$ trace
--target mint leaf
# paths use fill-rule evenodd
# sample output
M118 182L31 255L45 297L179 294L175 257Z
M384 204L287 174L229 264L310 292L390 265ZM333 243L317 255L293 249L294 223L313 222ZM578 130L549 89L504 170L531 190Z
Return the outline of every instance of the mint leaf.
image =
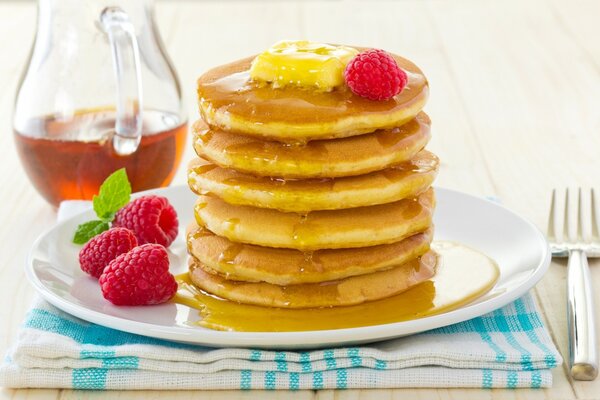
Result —
M73 238L73 243L78 244L85 244L93 237L111 228L109 224L113 219L117 211L129 202L131 193L131 187L125 169L123 168L111 174L102 184L99 189L99 193L93 197L93 208L99 220L89 221L78 226Z
M113 219L117 211L129 202L131 193L131 187L125 169L123 168L116 171L106 178L106 179L100 187L99 193L93 197L93 207L99 219L105 222L111 222Z
M79 225L77 229L73 238L73 243L81 245L87 243L90 239L99 234L109 229L109 224L106 222L98 220L93 220Z

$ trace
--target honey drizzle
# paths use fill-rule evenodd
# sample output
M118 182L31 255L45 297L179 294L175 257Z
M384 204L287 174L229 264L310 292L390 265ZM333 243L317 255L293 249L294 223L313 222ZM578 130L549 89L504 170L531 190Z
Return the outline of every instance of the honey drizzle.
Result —
M313 272L311 271L323 272L323 266L321 261L318 255L318 251L307 251L303 253L303 260L300 266L300 272L303 273L307 271Z
M298 221L293 227L293 231L292 236L293 240L301 246L303 246L306 244L306 240L312 238L314 235L314 231L307 222L309 217L309 213L304 213L302 214L298 214Z
M241 140L230 141L227 134L220 140L226 143L220 147L218 140L215 144L224 155L271 165L282 159L290 162L303 163L318 160L327 161L331 155L337 158L340 144L346 153L357 146L370 148L374 151L387 153L394 151L402 153L409 150L418 143L426 142L430 136L429 119L423 114L419 114L415 119L399 127L378 130L370 134L338 139L334 141L328 140L314 140L309 142L299 141L273 141L250 137L245 137ZM196 143L203 148L209 147L212 140L215 135L215 131L203 125L193 126L196 134Z
M420 153L413 160L395 165L380 171L373 172L359 177L333 178L317 178L301 179L274 177L262 177L221 168L217 174L205 178L209 182L213 182L227 186L222 190L227 190L235 196L242 194L248 189L258 190L268 194L272 197L276 198L301 191L312 191L317 192L341 190L358 190L366 187L370 188L381 187L383 179L386 185L390 183L398 183L402 180L409 179L406 183L407 192L417 192L411 187L421 185L424 180L432 179L432 175L436 175L438 159L430 153ZM197 193L204 194L208 192L205 188L201 176L218 168L214 164L198 162L197 164L190 167L188 181Z
M221 252L217 260L219 264L234 265L236 257L243 251L244 245L240 243L233 243L227 247L223 252Z
M237 227L240 223L240 219L238 218L229 218L224 221L222 225L224 230L229 233L233 233L235 232Z

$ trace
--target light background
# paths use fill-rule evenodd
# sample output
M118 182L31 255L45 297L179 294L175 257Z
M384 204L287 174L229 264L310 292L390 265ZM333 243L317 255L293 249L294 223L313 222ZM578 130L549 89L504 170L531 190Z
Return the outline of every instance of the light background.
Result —
M416 62L430 79L431 97L426 109L433 121L431 149L443 160L437 185L480 195L499 197L503 203L545 229L549 196L553 187L598 185L600 173L600 1L586 0L485 1L481 0L325 1L205 1L164 1L157 3L157 18L162 36L181 79L191 122L197 117L194 93L196 77L210 67L263 50L278 39L297 38L379 47L405 56ZM34 191L20 166L12 139L11 114L17 82L35 33L35 2L0 1L0 224L0 354L12 342L34 292L25 279L22 266L29 246L39 233L51 226L56 214ZM474 398L600 398L600 381L570 383L563 369L557 369L554 389L534 391L412 390L381 391L305 392L297 394L298 398L344 399L367 398ZM555 263L535 292L557 344L566 356L564 263ZM0 391L0 398L101 398L103 394L50 391L5 391ZM185 165L193 153L189 145L174 183L185 183ZM160 396L152 393L111 393L122 398L151 398ZM243 398L288 397L286 393L245 394ZM593 281L600 288L600 269L592 262ZM213 398L237 397L237 393L212 393ZM178 398L188 398L189 393L179 393Z

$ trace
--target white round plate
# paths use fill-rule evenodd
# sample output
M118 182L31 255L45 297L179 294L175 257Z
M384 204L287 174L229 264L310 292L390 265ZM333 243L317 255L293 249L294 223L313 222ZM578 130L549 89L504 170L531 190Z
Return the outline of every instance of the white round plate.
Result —
M77 224L94 218L93 211L89 210L59 223L36 240L29 254L26 269L27 275L38 292L49 302L63 311L85 320L119 330L162 339L219 347L311 348L329 346L349 345L404 336L452 324L482 315L505 305L523 295L540 280L550 264L550 252L544 237L534 225L496 203L451 190L438 188L435 217L436 239L457 241L479 250L493 258L500 267L500 280L487 294L460 308L440 314L410 321L347 329L294 332L224 332L188 325L188 321L197 320L197 311L183 305L169 303L157 306L135 307L114 306L103 298L96 280L88 276L80 270L77 257L80 247L70 243ZM172 246L171 273L183 273L187 269L184 233L186 224L193 219L194 196L187 187L182 186L148 191L168 198L178 212L181 233Z

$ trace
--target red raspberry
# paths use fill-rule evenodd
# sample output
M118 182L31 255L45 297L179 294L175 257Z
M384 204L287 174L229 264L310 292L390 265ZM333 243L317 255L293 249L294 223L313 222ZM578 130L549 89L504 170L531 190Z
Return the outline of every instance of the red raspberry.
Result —
M177 289L177 284L173 276L169 271L169 264L168 253L163 246L156 244L146 244L134 248L129 252L119 256L109 263L100 277L99 281L104 298L116 305L148 305L164 303L173 297Z
M149 195L135 199L118 211L113 222L113 226L128 228L134 232L139 244L152 243L156 243L168 247L174 240L178 233L178 221L177 214L175 210L165 197Z
M131 250L138 245L135 235L129 229L121 228L112 228L92 238L84 245L79 254L79 261L81 269L85 272L97 278L101 275L105 267L114 259L118 256Z
M376 49L372 49L361 53L355 56L348 64L344 72L344 76L347 84L354 94L373 100L386 100L390 99L402 91L406 85L408 80L406 73L399 67L393 57L384 51Z

